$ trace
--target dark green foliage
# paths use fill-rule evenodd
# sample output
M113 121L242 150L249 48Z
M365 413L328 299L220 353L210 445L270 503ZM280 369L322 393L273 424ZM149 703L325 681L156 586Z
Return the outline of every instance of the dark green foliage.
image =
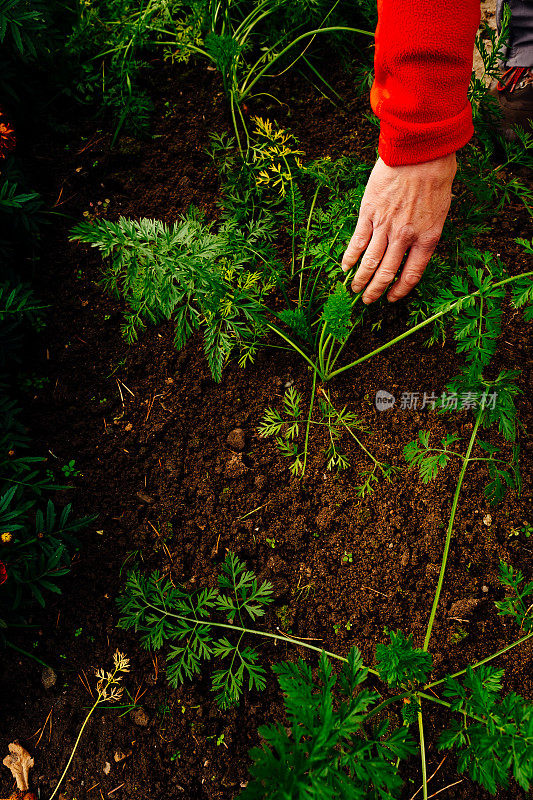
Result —
M495 285L504 278L504 270L501 261L489 252L470 251L465 273L451 276L449 287L443 287L433 305L432 314L448 308L453 311L457 353L464 353L467 362L473 362L481 369L489 363L496 349L496 341L501 332L502 300L505 296L505 287ZM481 262L482 266L476 267L476 262Z
M8 572L8 582L0 589L0 593L9 594L13 610L19 609L24 601L32 598L45 607L45 593L50 592L57 594L62 593L57 580L69 572L71 561L70 553L79 546L74 534L91 520L87 518L69 521L71 506L65 506L58 518L52 500L47 501L44 514L39 508L35 513L34 530L27 528L26 513L30 507L28 503L16 505L16 486L0 498L0 532L4 533L7 529L13 536L12 541L0 551Z
M525 583L523 573L519 570L515 571L512 566L500 562L500 581L513 594L505 600L495 602L498 612L502 616L510 616L514 617L521 630L527 633L533 631L533 581Z
M26 180L12 156L1 161L0 178L0 257L5 267L18 266L17 262L24 257L33 256L36 245L39 239L40 228L44 221L44 216L42 212L42 202L38 193L28 188Z
M253 763L250 769L252 779L240 796L244 800L368 800L393 798L402 784L394 763L395 759L404 759L416 750L405 727L389 733L387 721L365 731L365 721L381 699L378 693L360 687L367 679L367 671L363 666L360 652L353 647L338 679L325 653L321 653L315 682L310 668L303 660L293 663L286 662L273 667L283 693L289 727L279 724L260 727L259 732L264 741L263 747L253 749L250 754Z
M281 322L288 326L295 335L309 346L312 340L312 330L304 309L302 307L293 309L289 308L281 310L277 315Z
M496 426L503 437L509 442L514 442L516 438L517 415L514 399L521 391L517 385L516 380L520 374L520 370L502 370L494 380L485 379L479 367L472 363L446 385L448 392L460 398L468 395L476 397L478 402L477 407L483 411L482 424L485 428Z
M251 751L251 780L241 796L247 800L345 800L392 800L397 797L402 784L395 761L416 752L407 728L421 714L427 714L433 697L454 716L439 740L439 747L458 750L459 768L492 792L498 786L508 787L509 772L524 789L533 778L533 707L516 695L500 696L503 672L481 663L441 682L424 685L432 669L432 655L412 645L413 636L389 631L390 643L376 646L377 675L390 687L399 687L400 693L382 701L382 694L361 687L369 674L356 647L351 650L338 678L325 652L320 655L316 680L307 662L283 663L272 667L284 693L288 726L281 722L259 728L264 745ZM167 674L173 686L200 674L208 661L219 660L223 663L212 674L212 688L222 709L239 701L246 681L249 689L264 689L267 675L259 662L259 651L244 641L253 635L282 639L289 644L290 638L246 627L247 621L261 618L272 599L272 586L267 582L260 583L233 553L228 553L216 588L204 588L191 593L155 572L147 579L136 571L130 573L123 595L118 599L121 629L136 629L146 649L169 648ZM524 585L522 574L502 566L502 579L516 594L516 599L497 603L500 613L514 615L524 630L531 630L531 608L526 608L528 594L533 594L533 584ZM405 726L389 733L386 708L399 703ZM445 701L433 689L443 685ZM219 640L214 637L218 628L225 632ZM293 643L317 649L294 638Z
M404 456L406 460L411 466L419 468L420 476L424 484L428 483L436 477L440 469L444 469L453 455L458 455L455 451L451 449L451 446L461 439L455 434L448 434L442 439L440 448L430 448L429 441L430 434L426 431L419 431L418 439L410 442L404 448Z
M325 302L321 317L321 321L325 323L326 334L331 334L336 341L343 341L348 336L352 328L351 319L351 314L354 300L352 295L343 283L339 281Z
M43 306L38 303L29 285L21 283L16 284L6 281L0 283L0 367L4 366L9 359L19 359L19 350L24 326L28 326L38 331L44 326L42 315Z
M509 787L509 773L525 791L529 790L533 778L533 706L513 692L502 699L500 694L503 671L483 664L475 670L468 668L462 684L457 680L447 677L443 694L451 700L451 710L463 714L460 718L452 721L450 728L440 736L439 749L458 748L458 769L460 773L466 772L491 793L495 793L498 787Z
M46 53L50 38L49 3L38 0L0 0L0 94L3 100L7 99L18 104L21 99L20 94L25 91L24 82L29 75L29 71Z
M377 4L376 0L357 0L357 5L360 11L371 27L376 27L378 19Z
M400 631L395 632L389 631L390 644L377 644L376 651L377 668L380 678L390 686L394 687L419 684L426 679L432 668L432 655L412 645L413 635L407 637Z
M141 642L146 649L157 650L168 644L167 676L171 685L176 687L185 680L200 674L205 661L216 660L222 664L212 674L212 689L221 708L228 708L239 700L246 682L249 689L263 689L265 685L265 669L257 664L258 654L255 648L242 642L246 635L245 620L254 621L263 616L266 608L272 601L272 586L267 580L259 584L256 578L233 553L228 553L218 580L219 588L208 588L192 593L156 572L146 579L136 570L129 573L123 595L117 600L121 613L119 627L126 629L133 628L141 634ZM227 629L225 636L215 640L214 632L220 626ZM227 621L219 624L211 618L217 612Z
M525 306L524 311L524 318L528 321L533 321L533 276L528 276L515 282L512 287L512 295L513 305L517 308ZM527 254L533 256L533 239L529 241L525 239L516 239L517 243L521 244Z
M103 220L78 225L71 233L71 239L88 243L98 248L109 262L103 284L114 293L124 296L131 310L127 312L123 330L126 340L134 341L147 320L151 322L172 318L175 323L175 344L180 350L195 330L202 328L204 332L204 348L214 379L220 380L223 366L235 347L240 347L242 364L254 356L257 340L264 333L265 323L262 300L272 287L259 272L244 271L244 267L252 265L256 261L255 246L265 231L259 223L242 232L232 223L225 223L217 234L212 233L210 225L206 225L198 214L192 212L169 227L156 220L144 219L137 221L122 218L116 223Z
M230 35L219 35L213 32L209 32L205 38L205 49L208 55L212 57L223 78L224 85L228 92L233 73L235 71L239 58L244 50L244 45Z
M500 447L479 439L477 443L482 453L475 459L483 463L488 471L489 481L484 488L485 495L492 504L501 501L509 489L513 489L520 493L522 484L519 468L519 445L513 445L507 458L503 457L505 454ZM429 441L430 434L426 431L420 431L417 440L410 441L404 448L404 457L411 467L418 467L423 483L427 483L436 478L440 470L444 470L453 457L463 459L463 454L451 448L461 438L456 435L448 434L440 442L441 447L431 447ZM502 427L502 418L509 426L514 419L508 419L505 404L498 414L498 399L495 399L496 408L483 410L481 424L488 428L492 424L498 424ZM489 411L494 417L489 418ZM488 387L483 386L483 391Z
M0 377L0 538L0 559L7 569L7 581L0 586L0 628L6 629L16 616L19 620L32 600L44 606L46 592L61 593L57 580L70 569L70 554L77 544L73 534L88 522L89 518L70 520L70 506L65 507L58 515L52 501L45 498L55 489L60 488L44 469L44 458L29 454L30 440L20 420L21 413L9 390L11 375L8 371L11 362L19 359L19 346L24 327L40 330L43 324L42 308L37 302L29 286L25 284L4 282L0 286L0 347L2 358L0 365L7 373Z
M275 436L276 445L282 456L290 459L290 470L295 475L301 474L303 467L304 444L297 441L300 436L303 419L303 395L295 390L294 387L289 387L284 395L282 412L272 408L265 409L262 422L258 427L258 431L262 437ZM326 454L327 470L343 470L350 466L348 459L339 449L339 441L343 432L357 430L369 433L362 421L345 407L339 411L335 409L324 392L324 397L319 398L317 405L319 414L308 418L308 424L323 427L327 437ZM383 471L390 468L384 464Z

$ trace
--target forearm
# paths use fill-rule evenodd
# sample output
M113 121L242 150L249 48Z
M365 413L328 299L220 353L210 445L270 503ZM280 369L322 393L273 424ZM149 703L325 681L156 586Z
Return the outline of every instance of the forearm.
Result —
M473 132L471 108L467 96L472 67L474 41L480 18L479 0L382 0L378 0L379 23L376 31L375 80L371 93L371 104L381 123L379 150L381 158L390 166L427 162L454 152L467 143Z

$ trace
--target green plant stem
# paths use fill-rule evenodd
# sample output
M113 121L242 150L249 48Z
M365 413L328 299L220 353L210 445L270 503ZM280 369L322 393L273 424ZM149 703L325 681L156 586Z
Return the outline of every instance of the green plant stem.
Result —
M352 437L356 441L359 446L368 456L374 463L378 467L384 472L383 466L362 443L359 439L353 432L343 419L341 417L340 421ZM333 405L331 401L327 392L323 391L322 393L326 400L339 419L339 414Z
M433 315L426 320L413 327L376 349L345 366L338 369L326 376L328 381L340 374L384 351L423 328L432 322L438 319L451 310L450 308Z
M193 625L206 625L236 632L241 632L272 639L290 644L301 646L319 653L323 652L327 656L343 663L347 663L347 659L339 655L310 644L295 637L247 628L230 624L195 619L163 610L157 606L150 603L145 599L145 605L161 615L174 618ZM378 676L378 671L365 667L373 675Z
M300 307L303 299L302 294L302 288L303 276L306 254L307 256L307 250L309 238L311 222L320 188L320 186L318 186L315 191L310 208L307 221L305 238L301 260L300 271L299 294L299 307Z
M533 637L533 631L523 637L517 640L482 660L479 661L474 664L468 666L472 669L475 669L489 662ZM468 667L441 679L430 683L423 686L426 690L431 689L445 682L447 678L456 678L466 673L468 668Z
M239 101L243 101L250 93L253 87L265 74L272 65L281 58L294 46L305 39L320 33L343 31L352 32L370 36L375 35L368 31L349 27L339 26L332 26L334 27L319 28L300 35L282 50L258 72L254 79L248 84L248 80L255 70L257 64L252 67L248 72L241 87ZM274 47L269 50L273 53Z
M462 298L461 298L445 309L436 313L422 322L413 327L376 349L345 366L340 368L329 374L324 380L328 381L340 374L384 351L395 344L410 336L414 333L435 321L446 314L451 312L459 303L463 303L467 299L477 296L481 292L478 290ZM533 276L533 270L516 276L512 276L494 284L492 288L496 288L523 278Z
M296 211L295 196L293 175L285 156L282 156L283 161L288 174L290 176L289 181L291 192L291 210L292 224L291 247L291 278L293 278L295 273L296 243ZM300 292L301 290L301 280L300 282ZM300 307L300 299L298 305Z
M330 365L334 351L335 347L336 341L334 338L331 343L331 344L328 355L326 359L325 368L325 375L329 374L330 369Z
M324 322L320 336L318 347L318 353L320 372L322 380L325 373L325 351L329 343L332 338L331 334L326 335L327 326Z
M324 84L331 92L332 94L336 96L338 100L343 101L343 97L335 90L323 76L317 68L311 63L307 57L302 56L304 62L309 68ZM331 98L326 98L329 99L331 103ZM333 105L337 105L334 102Z
M23 649L14 644L10 641L6 639L4 642L5 645L15 651L33 660L42 666L47 668L52 669L52 667L41 659L30 652Z
M447 562L452 535L455 517L460 493L478 430L482 417L483 412L481 410L477 415L459 477L454 496L447 530L438 583L434 598L424 642L423 649L427 652L437 609L440 598Z
M295 350L300 354L313 370L318 373L322 380L319 369L315 363L286 335L281 330L271 323L267 323L269 329L270 329L283 339Z
M76 752L80 740L84 730L90 718L101 701L100 693L86 717L81 727L66 765L56 786L49 800L53 800L57 793L65 777Z
M230 98L230 107L233 125L240 154L241 157L244 161L244 152L242 148L236 117L235 112L235 101L233 95Z
M302 478L305 473L306 465L307 461L308 445L309 436L311 421L312 414L314 405L314 401L316 393L316 386L317 374L316 369L313 373L313 380L312 387L309 410L307 421L305 438L304 449L304 457L302 469Z
M378 714L385 708L395 702L397 702L412 696L411 692L407 691L400 694L392 697L384 701L377 706L370 712L365 716L365 721Z
M256 24L268 16L276 10L276 5L272 4L272 0L265 0L264 2L259 4L243 21L235 31L232 37L242 45L250 34ZM265 12L261 13L262 9L270 4L272 7ZM242 38L240 36L242 30Z
M423 794L423 800L428 800L427 771L425 747L424 731L423 726L423 718L421 710L417 714L418 719L419 735L420 747L422 776Z

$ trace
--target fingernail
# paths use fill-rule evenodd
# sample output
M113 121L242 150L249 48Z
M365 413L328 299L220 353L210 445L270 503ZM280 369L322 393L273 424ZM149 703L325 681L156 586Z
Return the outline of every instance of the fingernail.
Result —
M396 302L396 301L398 298L397 297L387 296L388 303L389 302Z

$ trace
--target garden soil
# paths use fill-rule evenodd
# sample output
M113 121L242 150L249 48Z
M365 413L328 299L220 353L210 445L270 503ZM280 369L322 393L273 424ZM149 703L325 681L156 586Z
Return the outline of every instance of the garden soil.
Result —
M230 363L219 385L212 381L198 338L178 354L173 345L172 323L149 328L133 347L125 344L120 331L122 304L106 295L99 283L101 264L97 252L68 242L68 229L85 215L156 217L171 223L193 203L214 220L219 214L219 179L207 151L210 133L231 130L218 74L202 67L154 63L146 78L156 104L151 141L122 136L112 149L110 133L89 116L69 120L68 133L43 133L27 158L47 202L58 214L45 231L37 280L41 297L51 306L34 368L47 382L26 397L26 422L52 470L74 459L73 488L59 493L59 503L73 502L76 514L98 514L80 537L81 545L60 597L50 597L45 611L33 613L32 627L11 639L54 668L44 687L41 666L12 650L2 652L0 745L18 738L35 756L33 780L43 800L51 796L94 695L94 668L108 666L117 647L132 660L125 684L136 708L98 710L89 721L59 797L69 800L176 800L231 800L248 781L248 750L259 742L257 726L283 717L282 697L272 675L264 692L246 691L240 707L223 712L214 703L207 674L173 691L166 682L164 654L143 651L135 634L118 630L116 599L129 568L158 569L190 589L213 584L227 550L234 550L261 579L273 582L276 600L265 619L266 630L288 632L343 656L356 644L372 666L376 643L387 641L386 630L402 628L421 646L436 585L459 459L427 487L405 464L402 449L422 429L430 431L433 442L450 432L467 440L473 426L471 413L394 408L380 413L373 404L376 391L441 393L461 364L452 340L426 349L422 332L341 377L330 389L334 404L356 412L369 430L359 436L369 451L401 469L390 482L377 481L373 495L358 497L359 473L371 466L364 452L346 434L342 442L352 466L339 475L326 472L322 429L313 430L306 480L294 479L271 441L256 432L266 406L278 407L288 384L308 396L311 378L305 366L287 352L265 349L245 371ZM470 466L460 499L448 569L431 645L436 677L485 657L519 636L516 624L497 615L493 601L504 596L496 575L502 559L532 575L533 541L510 531L532 521L531 441L521 432L523 497L510 494L498 508L489 507L482 490L488 478L482 466ZM346 102L337 109L299 76L285 77L273 90L281 103L258 98L246 113L276 119L296 134L307 156L352 154L373 161L377 130L368 118L367 97L354 91L354 78L340 69L331 80ZM527 426L532 417L531 344L523 317L508 308L494 368L522 368L519 418ZM428 774L440 767L429 788L444 798L482 800L489 796L456 771L456 757L438 752L434 743L447 718L427 707ZM520 204L511 205L476 244L500 255L512 273L524 271L527 262L514 237L526 234L527 216ZM346 359L364 354L405 329L406 304L374 308L353 339ZM505 688L533 700L530 642L498 659L505 672ZM304 656L312 666L317 660L304 649L258 642L264 665ZM408 799L421 784L419 761L414 758L401 767ZM244 432L244 449L233 450L227 436L238 427ZM525 798L517 787L497 794L500 800ZM1 785L9 791L7 770Z

